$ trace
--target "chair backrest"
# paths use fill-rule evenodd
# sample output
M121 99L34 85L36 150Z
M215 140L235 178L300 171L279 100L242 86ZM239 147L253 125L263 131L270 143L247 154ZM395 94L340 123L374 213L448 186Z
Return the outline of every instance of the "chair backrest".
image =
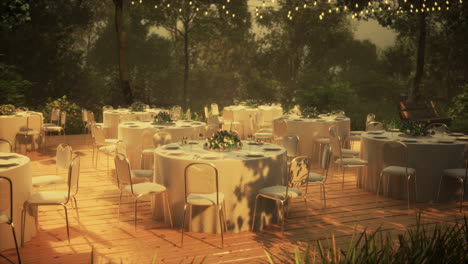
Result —
M13 151L12 144L8 140L4 139L0 139L0 152L4 152L9 153Z
M50 117L50 122L52 123L56 123L57 125L59 124L60 116L60 109L56 108L55 108L51 110Z
M170 111L170 115L173 120L179 120L181 116L181 114L182 108L183 107L175 105L177 106L173 106Z
M105 111L110 111L114 109L113 107L109 105L106 105L102 107L102 111L104 112Z
M92 126L92 135L94 139L95 143L95 144L100 145L105 145L105 137L104 128L101 127L101 126L94 124Z
M384 128L383 123L375 121L372 121L366 124L366 131L372 131L383 130Z
M330 148L331 146L332 155L335 157L341 158L342 157L341 146L340 140L337 131L336 126L332 126L331 128L330 126L329 132Z
M216 204L219 204L219 183L218 170L213 164L209 163L191 163L185 167L185 200L187 203L187 196L192 193L203 194L207 194L216 193Z
M384 166L398 166L407 167L408 157L408 153L406 144L403 143L398 141L388 141L383 144L382 149L382 154Z
M125 156L127 156L127 147L125 142L121 140L120 140L116 142L116 149L115 149L117 154L121 154Z
M320 166L323 172L322 171L323 180L321 181L326 181L331 160L332 153L331 152L331 148L329 144L326 144L323 148L321 157L320 162Z
M93 112L88 110L87 111L87 121L90 123L95 123L95 117Z
M8 218L9 216L9 221L5 223L10 224L13 222L13 185L11 179L8 178L3 176L0 176L0 193L3 195L0 195L0 212L4 212L8 210L9 208L9 213ZM8 196L6 194L6 193L8 189ZM4 198L7 197L9 198L7 199Z
M60 114L60 127L61 125L64 129L66 127L66 123L67 113L64 111L63 110Z
M253 114L249 115L249 123L250 131L255 132L257 128L257 120L256 115L251 115Z
M338 116L342 117L346 116L345 112L341 110L334 112L333 115L338 117Z
M207 120L207 124L210 125L215 125L219 127L219 122L220 124L219 117L217 116L211 115L213 116L209 116Z
M288 187L296 188L302 186L306 185L306 184L308 180L310 169L310 160L308 157L304 156L300 156L295 158L291 161L289 168L288 181Z
M287 156L296 156L298 153L299 137L296 135L288 135L282 137L282 142L283 146L286 150L287 154Z
M448 133L449 131L449 129L447 125L443 123L432 123L428 125L427 128L430 131L432 131L436 133Z
M132 186L131 187L131 191L133 194L133 189L131 177L131 173L130 164L128 160L125 155L121 154L116 154L115 158L114 159L115 163L115 167L117 179L117 184L119 188L120 189L128 185Z
M218 131L219 127L218 125L212 124L208 124L210 125L206 126L206 130L205 137L207 137L207 138L212 136Z
M204 106L204 109L205 119L208 120L210 113L209 115L209 111L208 106Z
M81 110L82 116L82 120L84 124L85 122L85 125L88 121L88 110L87 110L84 108L82 108Z
M155 147L153 138L155 134L159 132L159 130L155 128L150 127L145 129L144 130L141 136L141 139L142 149L149 148L153 148Z
M273 133L274 137L282 137L286 135L287 135L287 129L288 129L287 125L287 121L283 119L277 119L273 120Z
M71 160L72 160L72 148L71 146L64 143L63 143L59 145L58 146L56 152L56 165L57 169L65 169L65 170L69 168Z
M375 114L371 113L369 113L366 118L366 125L370 122L375 121Z
M80 158L79 156L75 156L70 162L68 180L68 197L67 201L69 200L71 196L75 196L78 192L79 184L80 162Z
M212 103L211 106L211 111L212 115L218 116L219 114L219 109L217 104L216 103Z
M166 132L158 132L154 134L153 139L153 144L156 148L162 145L170 144L172 141L172 137L170 133Z
M191 120L191 112L190 108L188 109L187 110L184 117L186 120Z

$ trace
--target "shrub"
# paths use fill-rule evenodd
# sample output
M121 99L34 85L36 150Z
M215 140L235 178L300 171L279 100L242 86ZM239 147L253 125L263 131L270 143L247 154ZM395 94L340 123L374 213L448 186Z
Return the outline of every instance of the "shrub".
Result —
M52 109L57 108L61 111L65 111L67 113L66 126L66 134L76 134L80 133L83 129L83 125L81 117L81 108L75 103L68 101L66 94L61 98L59 98L46 104L43 111L45 117L49 119Z

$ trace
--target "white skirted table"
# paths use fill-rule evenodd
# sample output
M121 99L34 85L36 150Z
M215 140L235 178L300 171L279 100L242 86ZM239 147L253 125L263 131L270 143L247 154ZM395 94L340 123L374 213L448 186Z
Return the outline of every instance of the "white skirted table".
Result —
M418 190L418 201L435 201L440 179L444 169L453 168L464 168L463 153L468 138L463 136L463 134L443 137L438 135L423 137L410 137L403 135L399 132L370 131L361 135L361 158L368 161L368 167L359 172L358 177L357 186L367 191L376 193L380 173L384 166L382 152L382 147L385 142L397 140L405 143L408 148L408 166L412 168L416 169L416 173ZM389 192L387 196L398 199L406 199L406 183L404 177L392 177L389 186ZM447 198L448 195L454 195L456 189L461 186L452 184L448 181L444 181L441 192L441 197ZM410 181L410 198L414 200L414 182ZM380 195L383 195L383 184L382 182Z
M148 128L153 128L158 130L161 132L167 132L171 134L172 142L181 141L184 136L190 139L197 139L200 133L205 134L206 124L207 123L190 120L180 120L168 125L154 124L150 121L145 122L143 121L126 122L122 123L118 126L118 139L126 143L127 149L127 156L133 168L136 169L140 168L142 147L142 142L141 138L144 130Z
M282 117L275 119L274 122L280 122L282 119L287 121L287 134L292 135L297 135L299 139L298 151L300 155L306 156L310 157L313 161L318 161L318 149L319 145L315 143L315 139L329 137L329 128L334 125L336 125L338 130L338 134L340 137L349 136L350 130L350 119L346 117L337 117L329 116L311 119L307 118L302 118L295 116L282 116Z
M231 128L230 127L230 122L234 122L231 129L237 130L241 138L246 138L246 136L255 132L255 126L271 126L273 119L282 115L283 114L283 110L281 106L276 106L262 105L257 107L239 106L229 106L223 108L223 117L224 123L227 129ZM253 120L252 125L250 120L251 116Z
M180 228L183 220L184 196L184 170L187 165L197 162L212 163L219 171L219 190L224 193L226 206L226 219L229 232L237 233L250 230L254 208L255 198L259 189L269 186L281 184L286 174L287 170L285 149L279 146L271 144L257 145L250 145L245 141L242 149L229 152L216 152L203 149L203 141L196 141L187 145L171 144L160 147L155 151L155 182L165 185L168 190L171 209L175 226ZM199 207L194 206L193 210L192 231L196 232L219 233L219 224L215 208ZM276 214L275 203L260 198L257 216L263 219L255 222L268 224ZM157 217L161 215L162 205L158 203L154 208ZM176 149L169 147L174 145Z
M118 134L118 126L121 120L124 121L143 121L145 120L152 121L157 114L162 111L169 111L162 109L145 109L145 111L139 112L133 112L128 109L116 109L110 110L103 111L103 123L106 128L107 136L109 138L117 138Z
M24 203L29 197L32 191L32 178L31 173L30 160L28 157L14 153L6 153L0 152L0 175L8 178L12 181L13 187L13 221L16 231L18 243L20 243L21 235L21 213ZM15 247L13 237L9 226L3 223L0 227L0 251L1 251ZM8 183L4 180L0 180L0 210L8 215L9 215L9 190ZM27 229L25 232L24 237L25 241L29 241L36 233L36 229L33 217L26 213Z
M0 115L0 138L8 140L14 147L16 137L18 132L25 129L29 126L29 129L40 131L43 124L43 115L39 112L28 111L26 112L18 112L14 115ZM42 139L37 135L34 139L36 149L38 148ZM28 122L28 116L29 118L29 125Z

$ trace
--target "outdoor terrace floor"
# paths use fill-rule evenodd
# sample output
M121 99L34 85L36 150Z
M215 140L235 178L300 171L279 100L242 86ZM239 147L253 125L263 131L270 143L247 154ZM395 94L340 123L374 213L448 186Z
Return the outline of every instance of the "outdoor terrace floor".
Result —
M355 230L360 231L364 230L373 231L380 227L384 231L394 235L402 233L407 227L415 224L417 211L421 213L422 223L430 225L463 219L458 203L435 204L421 203L412 203L412 210L407 210L406 201L381 198L376 208L375 194L356 188L356 172L351 168L346 176L344 189L342 190L340 174L335 172L335 177L330 178L327 185L328 207L323 210L319 198L319 187L315 186L308 192L309 208L306 209L301 199L297 199L293 204L289 216L286 220L284 235L278 225L272 225L259 232L245 232L237 234L226 233L224 247L220 249L220 235L188 232L184 240L184 248L179 247L181 234L179 229L172 229L163 223L151 219L150 198L143 199L139 203L138 225L136 233L133 229L133 210L132 203L122 205L120 224L117 219L117 212L119 192L114 183L114 179L107 175L106 166L106 158L102 155L97 169L91 165L92 150L84 135L66 136L66 142L72 146L75 153L81 156L80 190L77 196L80 218L78 223L74 210L70 210L71 244L67 240L64 213L60 207L41 207L39 213L39 229L36 236L21 248L22 263L92 263L91 258L96 263L153 263L190 263L194 259L197 264L206 256L205 263L268 263L265 251L269 252L277 263L289 262L295 248L303 249L309 240L313 247L318 239L326 244L334 233L338 247L346 248ZM56 150L52 147L45 153L32 152L28 154L32 161L32 176L37 176L55 173L54 155ZM15 250L1 252L16 261ZM57 137L48 143L55 146L62 137ZM307 213L309 222L304 219Z

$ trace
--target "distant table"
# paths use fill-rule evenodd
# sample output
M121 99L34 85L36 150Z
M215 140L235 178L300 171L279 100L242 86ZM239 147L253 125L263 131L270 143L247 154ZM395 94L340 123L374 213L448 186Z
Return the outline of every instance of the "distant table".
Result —
M43 118L42 113L30 111L26 112L18 112L14 115L0 115L0 138L8 140L14 146L17 133L21 131L22 129L26 129L27 125L27 120L29 116L29 129L40 131L43 123ZM38 148L41 138L36 137L34 138L36 150Z
M13 222L15 226L18 243L20 243L21 235L21 213L24 203L29 197L32 191L32 183L30 161L29 157L14 153L6 153L0 152L0 175L8 178L12 181L13 187ZM3 223L0 227L0 251L1 251L15 247L11 231L9 226ZM0 210L9 214L9 191L7 182L4 180L0 180ZM36 233L36 229L33 217L27 214L26 219L27 223L26 225L27 229L24 236L25 241L29 241ZM12 166L8 164L17 164Z
M255 125L256 124L259 126L268 124L272 125L271 124L274 118L281 116L283 114L283 110L281 106L275 106L263 105L258 107L238 106L229 106L223 108L223 119L225 124L229 126L229 121L239 122L241 124L241 128L237 128L241 138L245 138L249 134L254 133ZM253 124L250 123L250 117L254 118L253 119Z
M157 129L161 132L167 132L171 134L172 142L176 142L181 141L184 136L188 137L190 139L198 139L199 133L205 134L206 123L190 120L179 120L170 125L153 124L151 121L146 122L142 121L127 122L121 123L118 127L118 139L122 140L126 143L127 149L127 156L134 169L140 168L142 147L142 142L141 137L145 128L153 128Z
M216 152L202 149L203 141L196 141L196 145L181 146L176 150L169 150L164 147L159 147L155 152L155 182L165 185L168 190L171 209L175 226L181 227L183 217L184 199L184 170L187 165L196 162L212 163L219 171L219 185L220 191L224 193L226 206L226 219L229 232L237 233L250 230L256 195L261 188L282 183L287 170L285 149L277 145L267 144L259 146L255 145L249 145L245 141L243 149L230 152ZM193 210L192 231L196 232L219 233L219 223L215 208L198 207L194 206ZM274 203L261 199L258 206L257 223L268 223L277 212ZM162 206L158 204L155 208L156 215L160 215ZM260 153L260 157L249 157L249 153L254 155ZM269 147L277 150L266 151ZM264 220L259 220L260 216Z
M295 116L283 116L274 120L277 122L282 119L287 121L287 134L299 136L299 142L298 151L301 155L310 157L313 161L318 161L318 144L315 143L314 139L325 137L329 138L329 128L334 125L336 125L338 130L338 134L340 137L349 136L350 130L350 119L346 117L323 116L325 117L311 119L307 118L302 118Z
M145 120L152 121L157 114L162 111L168 111L161 109L145 109L145 111L139 112L133 112L128 109L115 109L113 110L109 110L103 111L103 123L106 128L107 132L107 138L117 138L118 134L118 126L121 121L125 122L126 121L143 121Z
M416 169L416 173L418 189L418 201L435 201L440 179L444 169L453 168L464 168L463 157L463 153L465 146L468 142L464 140L457 140L457 136L448 136L442 137L438 135L423 137L411 138L403 135L399 132L372 132L368 132L361 135L361 158L368 161L368 165L367 169L360 170L357 185L358 187L371 192L376 192L380 173L383 168L382 147L385 142L396 140L404 142L408 147L408 166ZM400 177L393 177L390 182L388 196L398 199L406 199L406 182ZM451 186L448 181L444 181L442 188L441 195L454 194L455 186ZM413 181L410 182L410 193L414 196ZM381 193L383 196L383 183L381 183Z

